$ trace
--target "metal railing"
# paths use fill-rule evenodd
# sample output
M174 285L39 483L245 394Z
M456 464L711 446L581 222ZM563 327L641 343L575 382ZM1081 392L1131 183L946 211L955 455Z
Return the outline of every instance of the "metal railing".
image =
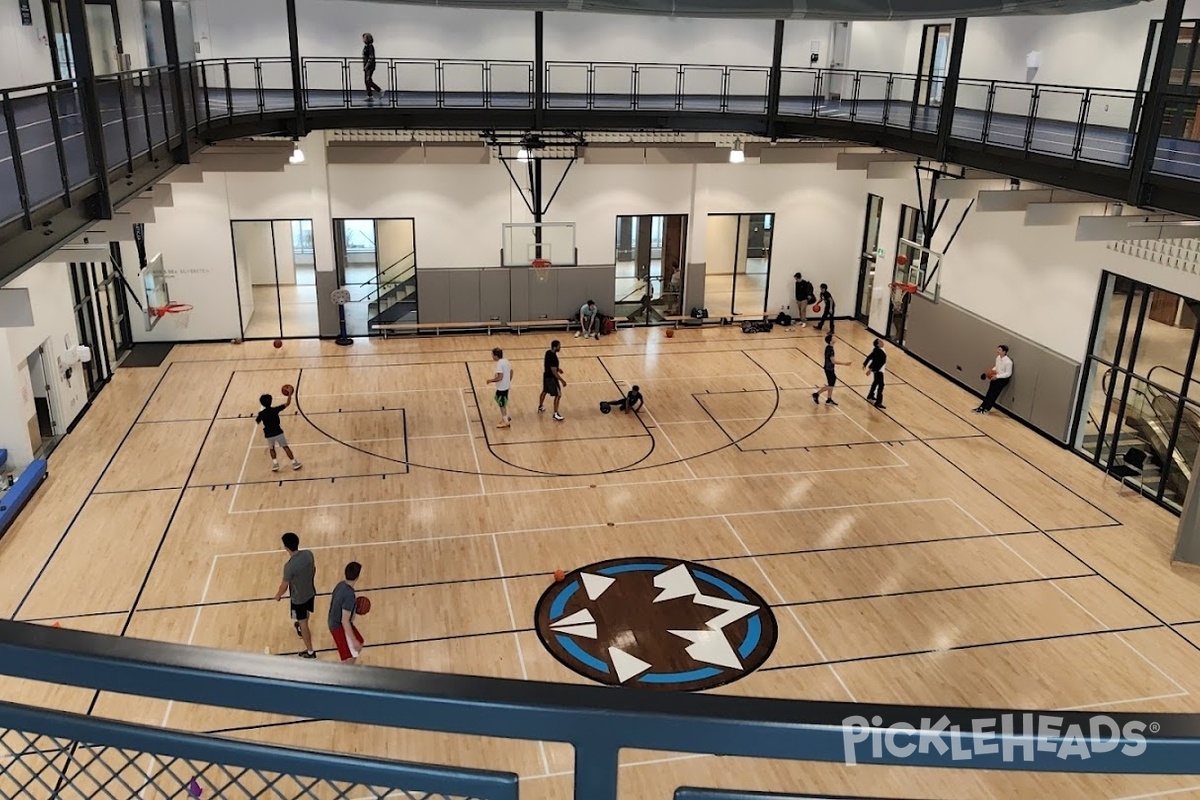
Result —
M1173 775L1200 775L1200 715L1058 712L892 706L646 691L340 665L124 638L1 620L0 625L0 675L132 696L223 707L312 719L531 741L566 742L574 747L574 797L580 800L616 800L620 750L631 749L836 763L1017 771ZM445 796L506 797L514 776L464 768L370 762L325 752L300 751L0 703L0 729L20 732L28 746L9 747L17 759L47 760L35 751L120 751L118 766L141 754L184 760L180 780L210 774L204 764L245 769L414 790L417 778L425 778L424 789ZM91 780L89 773L55 768L57 782Z

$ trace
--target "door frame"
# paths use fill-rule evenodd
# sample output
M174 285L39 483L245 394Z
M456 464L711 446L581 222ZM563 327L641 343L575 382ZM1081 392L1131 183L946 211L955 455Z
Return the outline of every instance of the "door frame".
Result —
M868 192L864 217L864 225L859 264L859 272L855 306L855 318L864 323L868 322L870 314L869 301L866 311L863 311L864 295L869 295L866 286L866 277L868 269L875 270L877 262L876 252L879 241L884 197ZM875 233L875 240L872 244L867 242L872 214L872 201L877 201L874 216L876 220ZM873 290L874 279L879 275L874 274L871 281L871 289Z
M923 25L921 34L919 54L916 73L917 77L914 85L913 104L914 108L918 106L928 107L935 105L940 107L940 100L935 104L930 101L934 79L932 72L933 66L933 59L936 53L936 43L944 28L948 38L953 36L953 23L932 23ZM934 31L934 52L928 52L930 31ZM929 60L928 71L926 67L926 58L928 54Z
M56 21L63 35L69 38L69 29L62 0L42 0L42 5L52 67L56 81L75 79L77 72L75 68L73 51L61 54L55 39L55 27L52 21ZM118 56L118 65L120 71L124 66L122 58L125 54L118 3L117 0L85 0L85 6L109 6L112 15L115 44ZM63 75L62 65L68 66L69 74Z
M743 217L764 216L771 216L772 246L766 258L767 266L762 313L766 313L769 300L770 279L774 249L775 224L779 215L775 212L757 212L708 212L705 217L734 217L738 219L735 237L735 248L736 241L740 240L740 233ZM736 251L735 254L735 261L732 267L732 274L730 304L730 314L734 315L747 312L739 312L736 308L737 283L736 260ZM708 270L706 253L706 263L705 276L707 281Z

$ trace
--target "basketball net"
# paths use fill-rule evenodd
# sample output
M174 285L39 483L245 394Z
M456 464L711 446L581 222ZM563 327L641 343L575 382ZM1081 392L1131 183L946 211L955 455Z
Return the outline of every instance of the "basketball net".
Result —
M541 258L531 260L531 265L539 282L547 282L549 275L552 264L550 260Z
M160 318L170 315L175 322L177 329L186 329L190 321L190 316L193 306L185 303L170 302L168 305L161 307L151 309L151 313Z
M891 290L891 301L894 308L898 313L903 307L904 301L906 294L915 294L918 290L917 285L906 283L890 283L889 287Z

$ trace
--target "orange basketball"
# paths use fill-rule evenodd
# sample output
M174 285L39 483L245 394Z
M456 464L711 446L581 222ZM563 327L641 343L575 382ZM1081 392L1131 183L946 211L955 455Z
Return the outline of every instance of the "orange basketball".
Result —
M282 348L283 344L282 340L278 339L273 340L273 347L277 349Z
M560 569L555 571L554 576L556 582L560 582L565 579L565 575L564 571Z
M993 368L986 371L986 377L990 380L995 379L997 375L997 371Z
M293 386L289 384L287 384L281 387L281 393L285 396L291 396L295 390Z
M665 333L666 337L669 338L673 338L676 332L672 329L668 329Z
M905 254L901 254L897 256L896 263L900 266L905 266L908 262L908 258Z
M819 313L821 310L821 303L816 303L818 304L814 304L812 308L813 312Z
M355 613L358 615L365 616L371 611L371 602L367 596L358 596L355 602Z

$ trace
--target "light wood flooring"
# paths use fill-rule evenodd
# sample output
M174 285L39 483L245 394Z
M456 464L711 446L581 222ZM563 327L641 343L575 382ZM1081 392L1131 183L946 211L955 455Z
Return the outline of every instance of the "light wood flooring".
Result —
M779 645L760 671L715 691L728 694L888 703L1200 713L1200 572L1169 564L1178 519L1104 477L1088 463L1001 414L974 416L976 399L891 347L885 412L867 405L861 362L872 334L847 322L838 326L841 367L836 408L812 404L823 344L812 328L748 336L733 328L623 330L596 343L559 334L566 380L562 423L535 413L543 351L554 334L359 341L350 349L316 341L179 346L161 368L122 369L51 458L49 480L0 544L0 613L22 620L126 636L289 656L299 648L283 604L271 601L282 568L281 533L293 529L317 555L319 591L328 593L345 561L360 560L375 610L361 622L369 665L568 682L583 681L545 652L532 628L534 605L554 573L611 557L656 555L706 562L746 582L774 604ZM0 696L19 702L306 748L341 747L354 753L516 770L524 798L569 798L572 766L570 747L357 726L118 696L4 679ZM623 752L622 797L666 799L679 784L890 797L1200 797L1200 779L863 767ZM252 419L260 393L296 383L303 417L288 411L284 427L305 468L273 473ZM489 386L493 346L504 347L515 368L511 428L498 430ZM596 408L638 383L648 399L641 419ZM321 658L334 659L321 597L313 627Z

